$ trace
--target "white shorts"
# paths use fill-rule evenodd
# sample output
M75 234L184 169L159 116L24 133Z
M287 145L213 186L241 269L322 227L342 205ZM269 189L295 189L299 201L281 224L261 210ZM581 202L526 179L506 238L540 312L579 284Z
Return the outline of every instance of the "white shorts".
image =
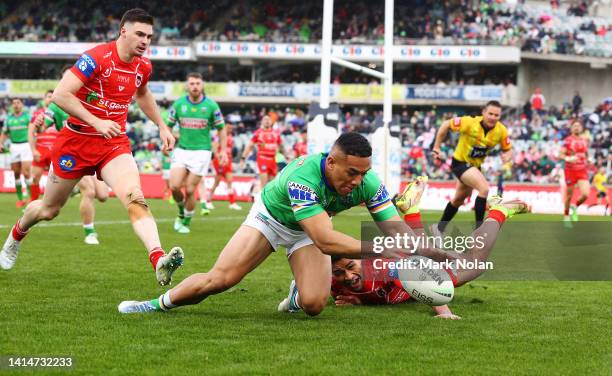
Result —
M298 231L290 229L276 221L269 213L260 197L256 196L255 201L249 212L248 216L243 223L243 225L251 227L262 233L270 243L275 251L280 246L285 246L287 257L290 257L292 253L299 249L314 243L304 231Z
M177 148L173 151L172 158L171 169L176 168L185 168L192 173L199 176L205 176L208 172L209 167L211 160L212 152L208 150L188 150Z
M162 172L162 179L165 180L169 180L170 173L170 169L163 169Z
M30 147L29 143L25 142L26 143L17 143L19 144L11 143L10 146L10 153L11 163L20 162L29 162L33 161L32 151Z

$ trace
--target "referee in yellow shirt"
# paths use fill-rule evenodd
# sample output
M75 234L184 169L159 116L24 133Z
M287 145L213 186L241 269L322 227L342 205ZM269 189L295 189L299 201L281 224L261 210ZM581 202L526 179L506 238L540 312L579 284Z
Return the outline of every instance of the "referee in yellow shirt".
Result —
M605 204L604 215L605 215L610 205L610 199L607 194L607 189L605 185L607 182L606 168L602 166L598 170L598 172L594 175L593 180L593 185L597 191L597 200L595 204L589 206L589 208L598 204L603 205Z
M488 153L499 143L502 151L501 157L504 163L512 162L512 149L507 129L499 120L501 116L502 106L498 101L489 101L482 110L482 115L474 117L469 116L457 117L443 122L436 136L433 151L434 157L444 159L440 147L449 130L461 133L453 155L451 169L457 180L455 196L447 205L440 221L437 225L438 233L443 233L448 223L455 215L465 199L471 196L473 189L477 189L478 195L475 201L475 211L476 227L480 226L484 218L486 207L486 202L489 190L489 185L480 169L480 167Z

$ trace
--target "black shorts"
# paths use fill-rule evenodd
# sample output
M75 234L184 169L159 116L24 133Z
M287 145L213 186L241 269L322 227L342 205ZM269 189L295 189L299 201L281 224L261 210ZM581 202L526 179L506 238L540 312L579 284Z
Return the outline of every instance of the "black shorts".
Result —
M469 168L474 167L478 169L480 172L480 168L472 165L466 162L456 160L455 158L452 158L451 166L451 170L453 174L454 175L459 179L460 179L464 172L468 170Z
M606 198L607 194L607 192L605 191L598 191L597 196L597 198Z

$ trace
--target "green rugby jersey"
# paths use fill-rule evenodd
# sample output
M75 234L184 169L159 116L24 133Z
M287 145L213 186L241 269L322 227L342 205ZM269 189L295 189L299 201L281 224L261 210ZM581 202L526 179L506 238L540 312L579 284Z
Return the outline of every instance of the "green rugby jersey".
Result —
M28 142L28 126L30 122L30 115L27 111L22 111L20 115L17 116L11 112L7 117L5 121L5 126L2 132L7 134L12 143L24 143Z
M309 156L298 157L283 169L278 176L265 186L261 195L263 202L271 215L283 225L293 230L303 231L298 222L325 211L331 216L355 206L365 203L374 221L382 221L390 219L398 214L385 187L373 171L368 171L360 184L346 196L341 196L330 186L325 177L325 162L327 154L322 153Z
M169 126L179 125L179 134L178 147L187 150L212 150L210 129L214 126L217 130L224 128L224 119L218 104L213 100L205 96L199 103L192 103L187 95L174 102L169 111Z
M53 102L50 103L45 112L45 125L49 126L54 124L58 131L62 129L66 123L70 116L61 108Z

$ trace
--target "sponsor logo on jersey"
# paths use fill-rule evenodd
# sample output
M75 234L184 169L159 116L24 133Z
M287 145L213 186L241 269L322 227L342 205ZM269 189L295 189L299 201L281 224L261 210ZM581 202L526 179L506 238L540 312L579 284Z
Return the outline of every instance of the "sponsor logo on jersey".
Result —
M86 98L86 102L91 104L93 101L97 101L99 98L98 94L95 92L91 91L87 94Z
M102 75L102 77L107 78L111 76L112 72L112 68L111 67L107 67L109 68L106 68Z
M206 119L194 118L181 118L180 121L180 126L181 128L190 129L203 129L207 128L208 124L208 120Z
M118 84L119 83L126 84L126 85L130 83L130 78L129 76L121 75L117 75L116 79Z
M74 157L70 155L61 155L59 159L58 163L60 167L63 171L72 171L76 165L76 163Z
M385 187L382 183L378 189L374 196L368 201L366 205L368 209L369 209L371 213L376 213L385 210L391 203L389 194Z
M94 71L97 66L95 61L94 60L89 54L85 53L81 55L81 56L77 61L75 65L80 72L86 77L88 78L92 75Z
M114 110L128 110L130 104L126 104L114 102L106 99L99 99L97 106L105 109Z
M318 197L314 190L309 187L305 185L294 182L288 182L288 193L290 198L292 202L292 207L294 211L298 211L304 208L315 205L318 201Z
M121 93L125 88L124 86L120 85L119 84L118 89Z

